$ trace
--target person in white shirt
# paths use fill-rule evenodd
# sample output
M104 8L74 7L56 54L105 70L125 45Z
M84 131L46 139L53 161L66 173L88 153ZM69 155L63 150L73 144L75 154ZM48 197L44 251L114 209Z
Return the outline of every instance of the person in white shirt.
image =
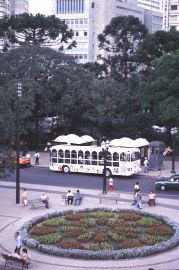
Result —
M145 156L144 165L144 173L148 173L148 161L146 157Z
M135 186L134 187L135 192L140 192L140 187L139 182L136 182Z
M155 206L156 204L156 196L153 191L151 191L148 196L148 202L149 206Z
M114 187L114 183L112 178L109 178L108 181L108 186L107 190L110 191L110 190L114 191L115 190Z
M40 197L40 200L45 204L46 208L49 208L49 205L48 196L43 192Z
M25 206L27 205L27 190L24 188L21 193L22 201L22 205Z
M20 256L20 252L22 245L22 238L19 232L17 231L15 234L15 240L16 248L15 249Z
M73 204L73 200L74 198L73 191L72 193L69 189L66 195L67 201L69 206L70 203L72 205Z
M35 159L35 165L39 165L39 162L40 154L37 152L36 151L34 155Z

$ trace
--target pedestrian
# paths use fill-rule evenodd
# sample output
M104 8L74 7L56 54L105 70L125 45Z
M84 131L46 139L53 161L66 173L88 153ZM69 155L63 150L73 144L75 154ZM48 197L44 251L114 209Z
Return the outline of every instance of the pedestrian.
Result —
M136 182L136 183L134 187L134 191L136 192L140 192L141 190L139 182Z
M27 192L26 188L23 188L21 194L22 200L21 201L23 206L27 206Z
M19 232L17 231L15 234L14 239L15 237L15 242L16 248L15 246L16 254L17 252L20 256L20 251L22 247L22 238Z
M77 192L75 195L75 200L74 205L80 205L82 202L82 195L78 189Z
M158 180L162 178L162 172L160 167L157 172L157 180Z
M148 162L147 157L145 157L144 164L144 173L148 173Z
M107 190L110 191L110 190L114 191L115 190L114 187L114 183L112 178L109 178L108 181L108 185Z
M138 209L142 209L142 203L141 202L142 198L140 194L141 193L137 193L137 201L136 206Z
M15 248L14 252L8 255L13 257L15 258L20 259L21 259L21 257L17 248Z
M46 208L49 208L49 203L48 196L44 193L46 192L42 192L41 197L40 195L40 200L45 204Z
M135 190L133 196L132 201L132 205L136 205L137 204L137 200L138 192L136 191Z
M30 256L26 248L24 248L23 247L22 252L21 258L27 262L31 261L30 260Z
M148 202L149 206L155 206L156 204L156 196L153 191L151 191L148 196Z
M72 193L69 189L66 195L67 201L69 206L70 203L72 205L73 204L73 200L74 198L73 191Z
M35 165L39 165L39 160L40 156L39 152L35 152L34 156L35 158Z

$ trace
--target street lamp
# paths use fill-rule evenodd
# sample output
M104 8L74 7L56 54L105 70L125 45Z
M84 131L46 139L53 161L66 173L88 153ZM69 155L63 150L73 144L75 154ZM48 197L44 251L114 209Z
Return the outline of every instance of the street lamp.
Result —
M172 142L172 168L171 173L175 174L176 173L175 170L175 135L176 135L178 130L177 130L176 126L175 128L171 128L171 132Z
M103 173L103 193L106 194L107 192L107 185L106 170L106 165L107 161L106 163L107 155L110 143L108 140L103 140L101 144L101 146L103 153L104 166Z
M17 156L16 171L16 204L19 204L20 202L20 166L19 162L20 154L19 147L20 141L19 126L19 100L22 96L22 84L20 81L17 86L17 102L16 119L16 152Z

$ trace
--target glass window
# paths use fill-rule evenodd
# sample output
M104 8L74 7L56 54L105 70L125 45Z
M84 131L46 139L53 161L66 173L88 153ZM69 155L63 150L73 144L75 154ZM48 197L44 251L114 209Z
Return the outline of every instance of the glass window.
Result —
M83 20L80 20L80 24L82 25L83 24Z
M71 20L71 24L73 25L74 24L74 20Z
M93 151L92 154L92 165L97 165L97 152Z
M108 152L107 155L106 159L107 163L106 164L107 166L111 166L112 156L110 152Z
M52 150L52 154L51 152L52 157L57 157L57 151L56 150Z
M99 151L98 161L99 159L98 163L99 165L104 166L103 154L102 150L100 153Z
M83 59L83 55L81 53L79 56L79 59Z
M71 151L67 150L65 152L65 163L70 163L70 152Z
M77 164L77 153L74 149L71 153L71 163L73 164Z
M177 10L178 8L178 6L176 5L171 5L171 10Z
M113 166L115 167L119 167L119 155L116 151L114 154L113 152Z
M84 36L87 36L88 35L87 31L84 31Z
M64 155L63 150L60 149L58 152L58 161L59 163L63 163L63 159Z
M79 20L76 19L75 22L76 26L77 25L79 24Z
M89 165L90 164L91 156L89 151L86 151L85 154L85 164Z
M55 163L57 163L57 158L52 158L52 162Z
M84 19L84 24L88 24L88 19Z
M79 36L79 32L77 30L75 34L77 35L75 36Z
M136 153L132 153L131 156L131 161L141 160L140 159L140 153L138 152L134 152Z
M129 163L131 159L130 158L130 154L128 152L127 156L127 160Z
M83 164L84 162L84 156L82 151L80 150L78 153L78 164Z
M126 154L125 153L121 153L120 156L120 161L125 161L126 163Z

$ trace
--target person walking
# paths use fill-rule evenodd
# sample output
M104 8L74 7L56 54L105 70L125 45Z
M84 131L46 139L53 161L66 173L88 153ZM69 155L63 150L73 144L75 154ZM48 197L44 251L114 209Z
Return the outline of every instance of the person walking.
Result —
M23 206L27 206L27 191L25 187L24 190L23 188L21 194L22 200L21 201Z
M139 182L136 182L135 186L134 187L134 192L140 192L141 190Z
M115 190L114 187L114 183L113 178L109 178L108 181L108 185L107 190L110 191L110 190L114 191Z
M138 192L136 191L135 190L132 198L132 205L136 205L137 204L137 200Z
M40 156L39 152L35 152L34 156L35 158L35 165L39 165L39 162Z
M16 245L15 249L20 256L20 251L22 247L22 238L19 232L17 231L15 234L14 239L15 237L15 245Z
M156 204L156 196L153 191L151 191L148 196L148 202L149 206L155 206Z
M138 209L142 209L142 203L141 200L142 202L142 198L140 194L140 193L137 193L137 201L136 206Z
M144 173L148 173L148 162L147 157L145 157L144 164Z

